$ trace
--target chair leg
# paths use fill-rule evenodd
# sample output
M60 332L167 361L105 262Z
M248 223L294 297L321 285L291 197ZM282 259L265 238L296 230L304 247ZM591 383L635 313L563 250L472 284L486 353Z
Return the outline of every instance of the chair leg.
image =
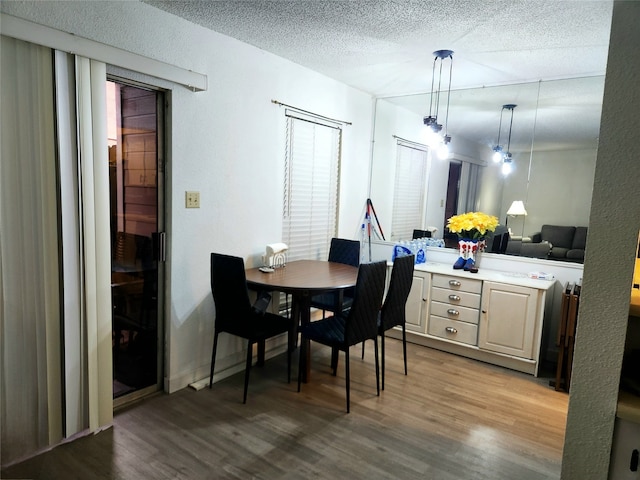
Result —
M336 377L339 358L339 350L335 348L332 348L331 355L331 361L332 375Z
M347 347L345 351L345 377L346 391L346 395L347 413L350 413L350 379L349 356L349 347Z
M298 382L297 391L300 392L301 390L301 386L302 374L306 369L306 348L307 348L305 340L303 336L301 336L300 339L299 365L298 370L298 375L297 384Z
M213 378L215 361L217 347L218 337L219 332L216 329L214 332L214 337L212 355L211 363L210 380L209 388L212 388L212 382Z
M247 356L245 371L244 391L243 398L243 404L246 404L247 395L249 379L251 367L252 359L252 348L253 344L250 340L248 343Z
M380 387L379 366L379 355L378 348L377 337L373 339L374 341L375 362L376 378L377 396L381 395L380 394ZM384 363L384 354L383 356L383 365Z
M384 390L385 378L385 333L383 330L380 334L381 346L381 357L382 355L381 364L382 388L382 390Z
M403 338L403 347L404 365L405 375L407 375L407 359L406 338L406 332L405 325L403 322L402 326Z
M362 351L361 358L364 359L365 351L365 343L363 340L362 345Z

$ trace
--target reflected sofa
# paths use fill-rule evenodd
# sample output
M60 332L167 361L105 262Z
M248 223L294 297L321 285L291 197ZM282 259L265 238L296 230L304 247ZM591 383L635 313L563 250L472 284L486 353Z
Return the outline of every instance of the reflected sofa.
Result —
M548 255L549 259L583 263L585 252L587 233L587 227L564 226L550 225L543 225L540 232L534 233L531 237L532 244L546 242L551 246Z

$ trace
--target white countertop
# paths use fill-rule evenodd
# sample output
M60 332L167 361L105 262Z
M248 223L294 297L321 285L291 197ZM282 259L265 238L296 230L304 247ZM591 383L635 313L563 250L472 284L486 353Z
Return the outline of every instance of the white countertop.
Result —
M463 277L485 281L490 281L522 286L532 288L544 290L548 290L555 285L556 280L542 280L529 278L527 272L506 272L488 269L480 267L477 273L473 273L466 271L453 269L452 264L430 262L415 265L415 270L458 277Z

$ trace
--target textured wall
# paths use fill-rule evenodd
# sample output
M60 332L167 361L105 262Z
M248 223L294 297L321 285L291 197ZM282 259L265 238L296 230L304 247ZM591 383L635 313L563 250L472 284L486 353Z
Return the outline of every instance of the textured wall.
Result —
M566 480L581 479L606 479L607 475L616 407L620 371L623 352L638 231L640 224L640 195L638 191L638 160L640 156L640 145L637 140L640 91L636 80L640 77L640 60L637 47L640 43L640 30L637 23L640 18L640 2L615 1L611 39L605 86L604 100L587 247L589 252L584 269L584 280L576 340L576 346L564 451L562 478Z

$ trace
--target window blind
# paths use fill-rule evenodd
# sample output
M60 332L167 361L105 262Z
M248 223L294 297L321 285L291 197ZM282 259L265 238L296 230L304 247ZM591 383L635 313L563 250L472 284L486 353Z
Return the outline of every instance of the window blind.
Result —
M327 259L330 239L336 235L337 219L339 161L341 148L341 127L322 123L287 114L287 148L285 154L285 166L282 239L289 247L287 255L289 261L301 259Z
M426 146L423 147L417 144L408 144L398 141L397 147L392 216L392 231L391 240L411 239L413 230L422 228L423 224L426 187L428 150Z

